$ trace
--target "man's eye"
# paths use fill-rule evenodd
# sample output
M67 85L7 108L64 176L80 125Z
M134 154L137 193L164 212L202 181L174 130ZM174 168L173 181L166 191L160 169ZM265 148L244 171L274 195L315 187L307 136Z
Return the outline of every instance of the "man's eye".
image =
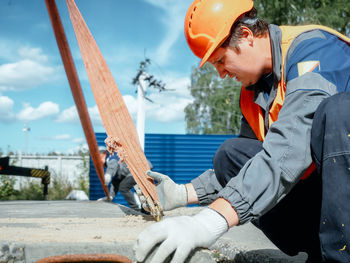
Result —
M218 60L217 63L218 64L223 64L224 60L223 58L222 58Z

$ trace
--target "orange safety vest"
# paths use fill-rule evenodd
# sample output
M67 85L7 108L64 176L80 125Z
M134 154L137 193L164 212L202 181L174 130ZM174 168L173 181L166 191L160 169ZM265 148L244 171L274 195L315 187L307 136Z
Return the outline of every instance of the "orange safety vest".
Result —
M279 111L282 107L285 98L286 84L284 76L285 57L290 46L296 37L305 32L319 29L335 35L350 45L350 38L349 38L330 28L324 26L314 25L307 25L305 26L280 26L282 33L281 49L282 51L282 64L281 79L277 88L277 93L269 111L269 128L278 118ZM267 131L264 124L264 115L260 106L254 103L254 91L248 90L242 86L240 104L242 113L257 137L260 141L264 141ZM313 162L301 178L304 179L314 171L316 167Z

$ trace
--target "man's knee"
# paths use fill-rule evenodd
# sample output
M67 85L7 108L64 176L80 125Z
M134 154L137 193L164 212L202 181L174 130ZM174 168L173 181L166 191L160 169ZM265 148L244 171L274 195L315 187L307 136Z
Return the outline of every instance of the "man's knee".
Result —
M334 95L322 101L316 110L313 121L311 135L311 146L314 159L319 167L322 160L326 157L325 155L348 150L348 132L350 128L350 118L347 116L350 111L350 92L342 92Z
M119 188L120 192L128 192L136 183L134 179L131 175L129 175L124 178L120 184Z
M318 107L315 114L314 121L318 121L324 119L324 116L327 116L327 121L333 121L338 122L339 118L343 118L344 116L347 120L348 118L348 114L350 107L350 92L345 92L341 93L338 93L334 95L323 100Z
M212 161L217 178L221 185L225 186L229 180L233 177L237 175L246 162L262 149L261 142L257 140L244 138L232 138L224 141L218 149L214 156Z
M128 192L126 191L130 190L127 183L126 183L125 179L123 180L122 180L119 186L119 191L125 193L123 192Z

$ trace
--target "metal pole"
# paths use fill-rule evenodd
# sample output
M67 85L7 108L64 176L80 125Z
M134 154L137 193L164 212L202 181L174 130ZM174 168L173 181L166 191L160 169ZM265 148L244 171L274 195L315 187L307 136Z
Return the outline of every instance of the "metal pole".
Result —
M30 126L29 128L25 123L24 129L23 127L23 131L25 134L25 154L28 155L28 134L30 130Z
M52 25L58 46L72 93L83 129L90 152L96 171L101 183L103 189L105 193L108 200L109 200L109 196L107 186L104 185L104 176L103 165L101 160L99 156L99 152L97 143L90 118L88 112L87 107L77 73L66 36L64 30L58 11L55 0L45 0L49 15Z
M140 78L139 76L139 81L137 95L137 120L136 127L140 143L142 150L144 150L145 130L145 113L146 109L145 104L145 97L147 86L144 79L145 78L144 74L141 74Z

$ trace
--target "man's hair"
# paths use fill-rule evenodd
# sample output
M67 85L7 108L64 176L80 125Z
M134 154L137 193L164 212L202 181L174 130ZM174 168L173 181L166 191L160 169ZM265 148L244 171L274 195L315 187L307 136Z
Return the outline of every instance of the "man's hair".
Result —
M234 48L239 51L239 42L243 35L242 30L242 26L244 26L250 29L255 37L259 37L265 35L268 31L269 23L264 20L258 18L257 15L257 10L253 7L250 11L242 15L242 17L237 20L233 25L231 28L230 36L225 40L221 47L225 47L230 46Z

